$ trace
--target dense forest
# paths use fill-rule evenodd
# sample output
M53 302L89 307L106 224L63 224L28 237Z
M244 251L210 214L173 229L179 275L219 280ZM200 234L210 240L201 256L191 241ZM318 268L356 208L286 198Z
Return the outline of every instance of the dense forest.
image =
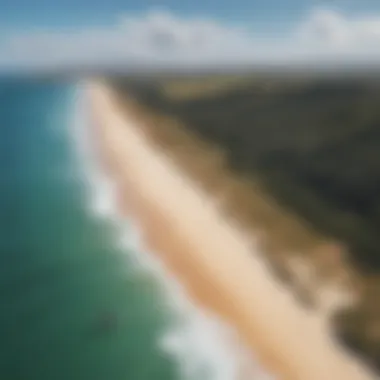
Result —
M302 216L309 220L320 230L347 242L353 251L358 253L352 257L363 270L379 272L380 268L380 236L378 232L380 225L380 82L372 79L329 79L294 82L264 79L245 86L237 86L208 97L199 96L188 99L174 98L165 96L159 83L126 81L117 85L126 87L140 102L179 118L204 138L220 144L228 149L230 163L236 170L261 176L272 193Z
M195 96L169 96L166 90L168 80L151 79L147 80L115 79L112 84L123 93L130 95L151 109L177 118L202 139L226 148L229 164L237 172L260 180L271 195L286 207L313 225L316 230L325 235L344 242L349 248L351 261L366 279L366 291L358 308L336 315L335 326L341 339L357 351L363 353L380 369L380 336L368 333L374 325L379 331L380 307L377 301L380 296L380 169L380 78L374 78L276 78L247 78L246 83L227 86L211 93L201 91Z

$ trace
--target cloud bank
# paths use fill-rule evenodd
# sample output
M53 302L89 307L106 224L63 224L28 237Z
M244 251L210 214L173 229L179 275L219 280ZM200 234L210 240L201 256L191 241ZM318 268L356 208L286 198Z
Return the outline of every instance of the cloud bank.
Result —
M107 28L87 28L69 32L49 31L22 33L8 36L0 42L0 67L22 66L49 67L80 64L101 65L126 65L130 64L169 65L243 64L248 63L282 63L348 60L380 62L380 15L370 16L348 17L339 12L325 9L314 9L284 35L276 38L249 31L244 26L238 27L230 26L211 19L179 17L169 12L154 11L138 16L124 16L115 26Z

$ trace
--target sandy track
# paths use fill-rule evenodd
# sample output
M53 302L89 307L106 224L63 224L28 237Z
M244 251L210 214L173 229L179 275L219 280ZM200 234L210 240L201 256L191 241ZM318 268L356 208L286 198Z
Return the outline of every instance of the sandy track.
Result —
M223 219L204 194L196 188L160 150L148 143L134 121L124 118L118 112L113 94L107 87L93 83L88 86L96 125L96 139L102 155L118 181L123 204L137 219L141 225L148 243L186 287L195 301L217 313L226 321L236 328L247 344L257 352L263 364L278 374L285 380L365 380L376 378L332 341L323 318L304 309L272 278L260 257L259 252Z

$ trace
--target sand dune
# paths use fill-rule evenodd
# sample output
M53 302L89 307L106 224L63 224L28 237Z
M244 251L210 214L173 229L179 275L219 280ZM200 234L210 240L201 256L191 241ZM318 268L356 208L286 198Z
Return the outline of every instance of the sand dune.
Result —
M257 352L263 364L280 375L280 379L305 380L364 380L377 378L340 347L331 339L326 321L322 315L304 309L294 299L270 274L261 258L257 245L224 220L212 201L185 176L178 169L159 148L149 144L139 129L136 121L130 120L119 112L115 98L107 87L98 83L90 83L88 88L96 124L96 140L102 156L119 183L121 202L137 219L141 225L147 242L186 287L194 301L220 315L222 319L235 327L245 342Z

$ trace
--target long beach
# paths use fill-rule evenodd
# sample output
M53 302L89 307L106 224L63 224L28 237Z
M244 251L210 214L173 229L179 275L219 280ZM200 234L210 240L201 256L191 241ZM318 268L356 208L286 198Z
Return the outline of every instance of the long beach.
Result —
M88 86L94 120L96 121L95 138L101 156L118 183L121 206L137 220L142 229L146 243L160 258L187 290L194 302L206 309L211 310L236 329L246 344L257 352L263 365L285 380L362 380L375 379L374 375L333 341L324 320L316 313L303 309L269 272L260 256L259 248L224 219L213 203L160 149L145 138L138 126L138 122L121 111L114 93L104 84L92 82Z

